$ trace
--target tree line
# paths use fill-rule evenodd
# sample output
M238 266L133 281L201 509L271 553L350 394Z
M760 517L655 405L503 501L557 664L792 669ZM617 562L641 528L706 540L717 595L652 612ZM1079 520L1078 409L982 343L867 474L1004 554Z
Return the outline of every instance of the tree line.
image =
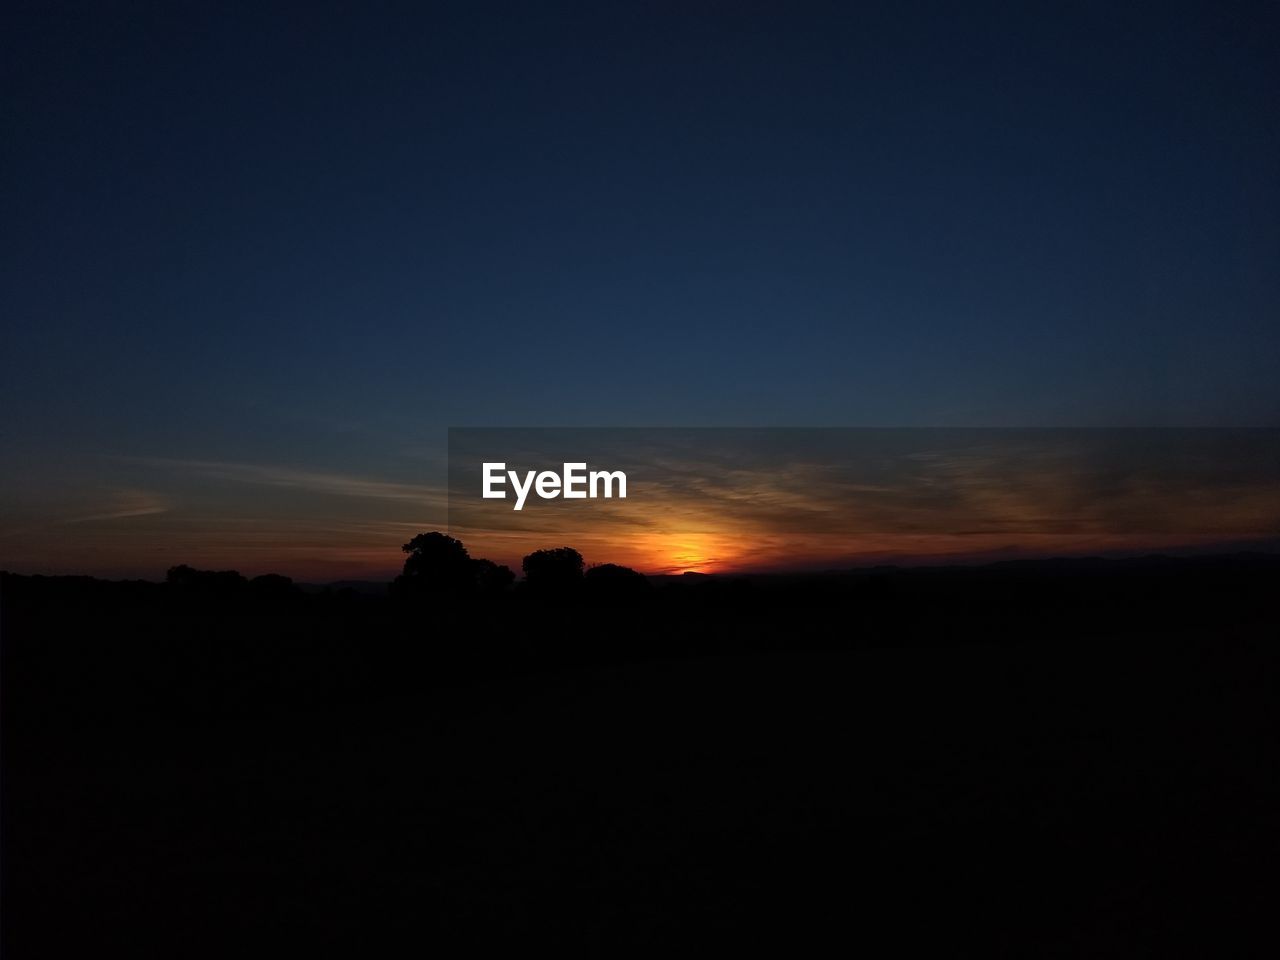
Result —
M440 532L428 532L416 536L401 547L406 556L402 572L391 585L392 595L399 598L491 596L505 593L515 585L515 573L508 567L484 558L472 558L462 542ZM581 554L570 546L536 550L522 559L525 589L545 595L568 594L580 589L612 594L637 594L649 590L650 584L645 576L627 567L608 563L587 567Z

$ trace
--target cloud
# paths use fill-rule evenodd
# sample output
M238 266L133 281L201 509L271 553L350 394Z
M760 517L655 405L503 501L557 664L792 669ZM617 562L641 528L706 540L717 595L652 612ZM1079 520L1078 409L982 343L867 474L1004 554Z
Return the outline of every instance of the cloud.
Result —
M141 490L122 490L114 493L109 504L104 505L103 512L67 519L65 523L79 523L125 519L167 513L172 509L170 502L159 495Z

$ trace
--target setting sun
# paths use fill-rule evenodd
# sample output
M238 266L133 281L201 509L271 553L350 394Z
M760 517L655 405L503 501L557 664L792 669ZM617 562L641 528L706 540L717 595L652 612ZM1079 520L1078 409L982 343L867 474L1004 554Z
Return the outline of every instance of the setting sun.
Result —
M738 552L733 547L733 537L707 532L658 532L647 536L637 546L637 553L643 557L643 567L649 572L657 574L708 573L724 572Z

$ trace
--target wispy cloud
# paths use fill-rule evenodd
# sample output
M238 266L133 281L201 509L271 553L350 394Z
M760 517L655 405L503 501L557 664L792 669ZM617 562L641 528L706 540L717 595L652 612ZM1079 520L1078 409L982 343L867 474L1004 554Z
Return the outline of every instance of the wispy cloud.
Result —
M194 474L208 478L262 486L297 489L315 493L356 498L408 502L423 505L447 506L447 490L427 485L403 483L347 474L300 469L276 465L218 461L190 460L162 458L129 458L131 462Z
M140 517L166 513L172 509L170 501L160 495L141 490L120 490L111 495L109 504L104 505L102 512L66 519L66 523L81 523L97 521L106 521Z

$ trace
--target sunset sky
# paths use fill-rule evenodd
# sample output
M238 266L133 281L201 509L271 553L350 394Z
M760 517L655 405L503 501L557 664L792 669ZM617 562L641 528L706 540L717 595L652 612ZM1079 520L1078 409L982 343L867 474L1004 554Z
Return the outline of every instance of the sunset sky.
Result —
M485 556L518 567L521 556L548 544L573 544L593 561L620 562L652 573L722 573L835 568L884 562L973 561L1049 555L1280 546L1280 429L1120 429L736 428L508 429L480 428L449 431L448 531ZM579 478L594 470L617 471L626 477L626 498L616 483L609 496L561 497L558 491L567 464L584 461ZM495 497L483 497L483 464L497 458L516 475L498 484ZM533 475L551 476L546 497L532 487ZM527 493L517 502L512 487L519 480Z
M414 532L446 528L448 427L1280 426L1280 9L1273 4L1027 5L796 4L358 5L344 9L41 3L10 8L0 31L5 136L0 387L0 570L157 577L177 562L318 580L393 575ZM757 568L761 535L683 499L680 530L573 544L589 556L654 571ZM868 534L852 545L812 529L788 540L786 566L893 553ZM523 545L501 531L474 538L476 554L517 562ZM901 553L982 553L936 539ZM1072 545L1023 541L1028 549L1054 552Z

